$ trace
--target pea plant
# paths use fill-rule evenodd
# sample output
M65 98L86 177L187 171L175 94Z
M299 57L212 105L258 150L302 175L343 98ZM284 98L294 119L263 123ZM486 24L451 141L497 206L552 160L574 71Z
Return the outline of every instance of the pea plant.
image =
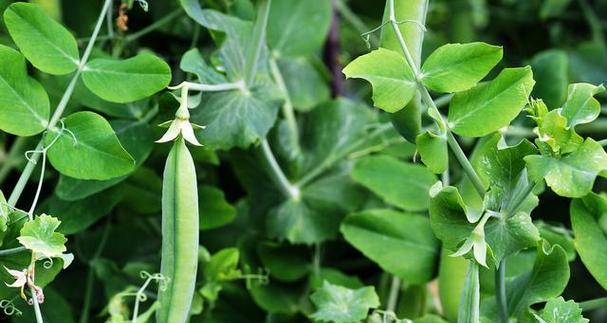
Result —
M178 0L29 1L0 1L0 163L0 309L10 322L311 322L459 322L599 322L607 318L607 225L607 197L604 193L607 162L604 110L607 48L600 12L607 4L569 1L390 0L377 2L357 0ZM582 37L578 30L588 30L589 40Z

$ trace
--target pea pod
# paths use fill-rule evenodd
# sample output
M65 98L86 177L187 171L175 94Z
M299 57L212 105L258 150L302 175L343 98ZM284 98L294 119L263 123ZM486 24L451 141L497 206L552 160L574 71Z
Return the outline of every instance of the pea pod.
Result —
M195 166L191 155L185 144L184 138L180 135L175 141L167 159L163 177L162 200L162 249L161 272L163 276L168 278L165 288L159 289L158 297L160 305L156 318L158 323L178 323L187 322L195 288L198 257L199 234L198 199Z
M424 37L424 31L419 24L423 25L425 24L428 0L394 0L396 20L402 22L399 28L406 42L408 48L415 62L419 66L421 61L422 45ZM396 130L406 139L414 143L417 135L421 132L421 118L422 106L420 96L418 94L406 107L395 113L390 115L392 123ZM401 53L400 45L392 28L386 26L383 30L381 38L381 47L396 51ZM383 20L386 21L389 16L389 1L386 1L386 5ZM411 21L416 21L420 23L418 24Z

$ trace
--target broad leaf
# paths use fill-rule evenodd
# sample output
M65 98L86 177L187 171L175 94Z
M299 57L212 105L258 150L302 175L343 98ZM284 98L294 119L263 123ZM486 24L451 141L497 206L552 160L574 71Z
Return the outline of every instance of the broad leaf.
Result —
M504 69L494 80L477 86L467 91L457 93L451 100L448 117L450 128L457 134L462 136L479 137L486 135L508 125L520 112L525 105L534 86L534 82L531 67Z
M48 17L40 6L33 4L19 2L11 5L4 13L4 21L11 36L25 57L37 68L46 73L58 75L67 74L74 71L78 68L79 60L79 55L77 43L73 35L58 22Z
M549 112L540 119L538 127L539 135L540 135L536 142L541 149L543 145L548 145L550 148L550 154L560 155L576 151L583 142L583 138L575 132L574 127L568 128L567 125L568 120L565 117L561 115L560 110L554 110Z
M435 50L425 61L422 67L422 82L425 86L434 91L447 93L464 91L473 87L489 73L497 64L502 59L503 53L502 47L489 45L485 43L475 42L476 43L456 44L447 44Z
M537 256L532 271L522 275L507 283L508 305L508 310L512 316L520 317L526 315L531 305L559 296L565 288L570 276L567 256L564 250L558 245L549 248L543 243L538 243Z
M53 143L48 149L48 157L52 165L62 174L79 179L89 179L104 180L125 175L132 171L135 163L133 159L121 145L109 123L100 115L90 112L77 112L64 119L65 130L54 129L46 134L44 141L47 146Z
M607 168L607 156L602 146L590 138L587 138L581 146L574 152L560 159L552 157L535 155L524 157L527 164L530 177L536 181L540 181L545 180L548 186L556 193L562 196L569 197L582 197L591 191L595 178L599 173Z
M302 246L298 246L286 244L280 244L273 242L263 242L257 246L258 255L264 267L267 268L272 277L285 282L300 280L310 272L311 267L309 248Z
M165 88L169 83L171 79L171 74L170 67L161 59L149 53L142 53L134 57L124 60L100 59L94 59L87 63L83 70L82 77L84 83L89 90L103 99L111 102L124 103L139 100L152 95Z
M345 67L343 71L347 78L361 78L370 82L373 88L373 101L375 106L388 112L395 112L400 110L407 105L414 95L417 87L411 70L402 56L397 52L386 49L380 48L357 58Z
M316 290L310 297L310 298L318 310L310 316L316 320L339 323L352 323L361 321L367 317L369 309L377 308L380 304L379 299L375 291L374 287L365 287L355 290L329 283L325 281L321 289Z
M422 161L428 168L431 171L436 174L442 174L448 167L448 151L447 140L445 136L441 136L429 131L426 131L416 137L415 143Z
M506 257L521 250L532 247L540 240L540 235L538 230L532 222L530 215L524 212L518 212L504 221L500 219L494 219L488 222L485 227L486 240L490 247L497 263Z
M439 252L439 243L434 237L428 219L423 216L398 212L387 209L375 209L352 214L346 217L342 223L341 230L346 240L366 256L377 263L386 271L408 281L412 284L419 284L427 282L432 279Z
M567 128L572 128L579 124L589 123L596 119L599 115L601 109L600 104L594 97L594 95L604 92L606 88L601 84L600 86L596 86L586 83L577 83L569 85L567 99L562 108L561 115L567 119Z
M318 69L318 64L313 64L308 58L282 58L277 61L277 64L283 77L289 96L294 107L298 111L307 111L311 110L323 102L327 101L330 97L330 92L325 78Z
M248 94L238 90L211 93L203 95L199 107L191 111L191 121L198 124L207 126L204 130L198 132L197 136L202 143L216 149L222 149L226 150L235 147L245 148L265 137L275 122L280 105L280 99L276 87L266 79L258 81Z
M582 309L573 300L565 301L563 297L549 299L543 310L537 314L533 314L539 323L587 323L590 321L582 316Z
M331 23L332 11L331 3L324 0L277 0L272 2L267 29L267 40L268 44L275 53L276 56L299 56L312 55L322 48L326 38Z
M604 218L607 211L607 201L605 196L592 193L581 199L577 199L572 201L570 209L572 227L575 239L575 246L585 266L592 275L603 288L607 289L607 271L604 270L607 268L607 258L604 256L607 251L607 237L600 224L601 218Z
M21 235L17 239L23 246L40 256L46 258L58 257L68 249L64 246L67 241L64 235L55 231L61 223L58 219L45 214L43 214L30 221L26 222L21 229Z
M112 127L115 131L118 138L126 150L135 160L136 166L143 164L152 151L153 147L153 132L150 125L144 122L135 122L123 120L116 120L111 122ZM55 191L56 195L63 200L69 201L73 201L85 198L115 185L125 180L127 176L118 177L103 181L95 180L83 180L61 175Z
M210 186L202 186L198 188L199 204L199 216L200 230L207 230L217 228L225 225L233 221L236 215L236 209L226 201L223 193L220 189Z
M435 183L437 179L432 173L422 166L402 162L392 157L386 156L373 156L363 158L357 161L352 172L352 178L357 182L368 188L381 197L388 203L392 204L409 211L422 211L427 209L429 198L428 192L431 186Z
M556 49L551 49L540 53L532 57L531 64L536 82L537 82L532 93L533 97L542 99L548 106L553 109L561 106L566 99L569 80L568 74L569 62L566 51Z
M50 112L49 99L45 90L37 81L27 75L26 64L24 57L17 51L6 46L0 45L0 78L0 130L19 136L31 136L40 133L47 127Z

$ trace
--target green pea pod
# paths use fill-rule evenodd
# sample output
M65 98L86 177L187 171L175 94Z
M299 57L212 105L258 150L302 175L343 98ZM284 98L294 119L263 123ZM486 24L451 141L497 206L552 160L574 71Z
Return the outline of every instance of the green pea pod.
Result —
M162 248L161 271L162 275L168 278L165 288L160 288L158 296L160 307L157 312L156 318L158 323L185 323L188 318L195 288L198 258L199 234L199 221L197 183L194 162L182 136L178 136L168 156L163 175L162 202Z
M396 21L402 22L399 27L409 50L415 62L419 66L421 62L422 45L424 37L424 31L420 25L425 25L428 2L428 0L394 0ZM391 120L394 127L404 138L413 143L415 143L416 136L421 132L421 123L422 105L420 96L418 94L406 107L391 115ZM393 29L387 24L383 29L381 40L381 47L396 51L401 53L399 42ZM384 22L389 18L389 1L386 1L386 5L383 18ZM415 24L413 21L420 22Z
M461 257L452 257L450 256L453 252L443 248L441 253L439 269L438 285L439 289L439 295L444 315L450 322L455 322L457 319L461 296L462 292L464 288L464 284L469 265L469 261Z

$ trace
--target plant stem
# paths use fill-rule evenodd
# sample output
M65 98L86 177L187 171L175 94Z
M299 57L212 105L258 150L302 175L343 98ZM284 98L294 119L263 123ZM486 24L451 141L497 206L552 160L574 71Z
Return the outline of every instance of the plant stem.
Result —
M483 197L486 190L484 185L468 159L459 145L457 141L451 132L447 130L447 139L449 146L454 154L456 158L464 170L473 185L480 196Z
M32 296L31 298L32 298L34 309L35 314L37 323L43 323L43 319L38 300L36 296L34 288L30 287L30 292Z
M166 24L170 22L181 15L183 10L180 8L173 11L166 15L162 18L158 20L144 28L134 33L127 35L124 40L126 43L134 41L152 32Z
M101 239L95 252L92 258L88 262L89 269L87 274L87 278L85 288L84 301L81 313L79 323L87 323L88 321L94 285L95 273L93 267L94 262L100 257L104 249L108 239L111 226L111 217L108 217L106 226L105 227Z
M607 139L603 139L603 140L598 141L599 144L604 147L607 146Z
M21 154L23 153L23 150L26 145L27 141L27 137L17 137L13 143L6 157L4 162L0 168L0 183L2 183L10 173L17 163Z
M605 308L607 307L607 297L604 297L595 299L591 300L585 301L579 303L580 308L584 311L591 311L596 309Z
M344 87L344 80L342 71L342 67L339 60L340 50L340 16L337 14L336 5L337 0L326 0L331 2L332 12L332 18L329 33L325 43L324 54L324 61L330 72L331 76L331 88L333 97L338 97L343 95Z
M24 247L17 247L15 248L0 250L0 256L6 256L11 255L22 252L28 250Z
M81 73L90 55L104 20L107 11L112 4L112 0L105 0L105 1L90 40L80 61L79 66L74 75L55 110L49 122L47 129L51 129L54 128L61 118L75 88ZM9 205L14 207L18 201L40 157L41 153L34 153L31 157L31 162L28 163L22 173L9 198L8 203ZM43 148L43 138L38 144L34 150L40 152Z
M507 302L505 280L506 264L506 260L505 258L500 261L497 272L495 274L495 283L497 304L499 317L501 323L508 323L508 309Z
M297 148L299 148L299 132L297 124L295 117L293 105L287 88L284 79L276 61L275 57L271 57L269 62L273 78L279 89L283 94L285 101L282 107L282 110L293 139L293 141L297 144Z
M401 282L400 278L396 276L393 276L391 282L391 288L390 286L389 296L386 309L389 312L395 312L399 294L400 290Z
M245 83L250 88L253 84L256 75L258 62L262 50L266 43L266 29L272 0L260 0L259 5L257 19L253 32L253 38L251 43L256 46L252 48L249 48L249 52L246 58L245 69Z
M439 108L439 109L448 105L453 97L453 94L448 94L441 96L434 100L434 102L437 108Z
M273 177L275 181L280 187L283 191L286 196L290 198L295 200L299 200L300 196L300 192L299 188L291 184L280 167L275 157L272 152L267 139L264 139L261 143L262 152L269 165L272 170L274 176Z
M343 0L336 0L335 3L335 8L339 14L342 18L353 26L358 32L362 34L368 31L369 29L367 25L353 12L350 9L344 2ZM369 36L373 40L370 42L377 42L377 38L374 33Z
M439 111L426 87L421 83L421 73L411 54L408 49L395 17L394 0L389 0L390 8L390 16L389 14L390 23L396 35L405 58L414 75L418 90L420 92L422 99L428 108L433 110L433 111L437 116L441 115ZM443 124L444 128L446 129L447 140L451 149L460 163L466 174L481 197L483 196L486 190L480 178L472 166L455 138L446 124Z

